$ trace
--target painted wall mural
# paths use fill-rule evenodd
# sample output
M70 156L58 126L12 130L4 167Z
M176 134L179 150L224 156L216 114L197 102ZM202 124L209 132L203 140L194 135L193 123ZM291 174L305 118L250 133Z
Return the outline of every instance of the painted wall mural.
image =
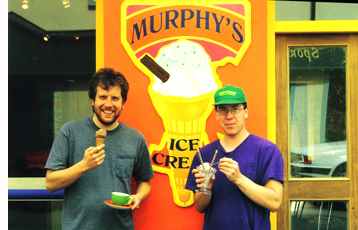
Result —
M121 7L121 42L133 63L151 80L147 90L156 111L161 118L165 129L160 143L148 143L154 171L168 175L173 194L174 203L182 208L192 205L194 201L192 192L184 189L191 162L198 148L202 147L210 142L205 129L207 119L212 112L213 95L217 89L222 87L222 82L215 69L228 63L237 66L251 43L251 4L247 1L235 1L235 3L222 1L192 2L183 4L158 1L151 1L149 5L139 1L124 2Z

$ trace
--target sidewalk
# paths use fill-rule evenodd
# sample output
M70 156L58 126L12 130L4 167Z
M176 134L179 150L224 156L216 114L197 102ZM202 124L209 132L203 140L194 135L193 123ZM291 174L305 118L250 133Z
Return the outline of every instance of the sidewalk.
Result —
M346 211L343 203L338 201L336 202L323 202L322 210L320 215L321 202L304 202L299 202L300 206L298 208L298 203L292 202L291 215L291 230L344 230L348 228L347 225L348 221L347 216L347 211ZM332 209L330 217L329 215L329 210L332 203ZM330 222L327 229L328 220ZM296 206L296 211L294 210Z

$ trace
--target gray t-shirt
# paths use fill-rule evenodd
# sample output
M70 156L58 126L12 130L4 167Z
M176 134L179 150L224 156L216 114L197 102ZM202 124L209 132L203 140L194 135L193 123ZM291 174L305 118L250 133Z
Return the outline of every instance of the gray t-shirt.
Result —
M131 211L114 209L106 205L103 201L111 200L111 193L116 191L131 194L131 176L136 180L147 180L154 177L150 156L145 138L140 132L120 122L119 126L114 130L107 132L107 136L104 143L105 156L104 161L100 166L87 172L71 185L64 190L62 229L66 230L69 229L133 229L133 217ZM59 170L71 167L83 159L85 150L92 146L96 146L95 133L99 128L94 123L91 117L83 119L67 122L61 128L54 142L48 159L45 168L53 170Z

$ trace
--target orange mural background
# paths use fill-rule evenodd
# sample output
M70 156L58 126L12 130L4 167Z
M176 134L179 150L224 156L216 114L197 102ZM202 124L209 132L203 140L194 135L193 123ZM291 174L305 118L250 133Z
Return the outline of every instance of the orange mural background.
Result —
M97 57L103 58L103 66L97 66L97 69L103 67L111 67L123 73L127 79L130 87L125 107L119 119L130 126L140 131L145 137L148 144L153 143L159 144L164 131L162 119L157 113L149 96L148 89L151 80L134 65L121 43L121 5L123 0L104 0L96 2L102 6L97 8L97 13L102 18L103 24L97 24L97 29L104 34L97 35L97 39L101 39L104 47L97 47ZM249 116L247 120L247 128L249 132L267 139L267 1L259 0L250 1L251 7L251 44L239 64L235 66L229 63L221 67L218 67L216 71L224 87L228 84L243 88L248 101ZM164 174L155 172L155 177L152 181L152 192L148 199L141 205L139 210L134 213L134 224L136 229L202 229L204 215L197 212L194 205L185 208L175 205L168 176ZM210 142L216 140L218 135L222 130L215 117L214 112L208 117L206 129ZM149 4L150 0L144 3ZM203 1L203 5L208 4Z

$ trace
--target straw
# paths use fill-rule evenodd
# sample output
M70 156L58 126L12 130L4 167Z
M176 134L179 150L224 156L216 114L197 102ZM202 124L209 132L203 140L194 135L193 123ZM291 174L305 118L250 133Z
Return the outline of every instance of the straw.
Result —
M197 148L198 153L202 166L203 170L205 170L204 165L201 154L200 153L199 147L198 150Z
M212 161L210 165L210 169L209 169L210 171L215 160L218 150L216 150Z

